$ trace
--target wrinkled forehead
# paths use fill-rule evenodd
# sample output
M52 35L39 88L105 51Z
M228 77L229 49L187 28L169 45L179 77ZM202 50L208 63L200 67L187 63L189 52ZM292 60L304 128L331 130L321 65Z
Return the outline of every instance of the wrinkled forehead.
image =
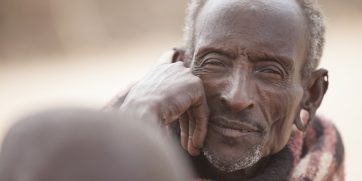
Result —
M241 42L245 48L255 47L267 49L277 49L279 51L290 54L294 60L298 56L303 56L305 52L299 50L304 50L306 44L307 30L304 17L298 3L293 0L208 0L200 12L196 20L195 29L195 50L202 45L216 43L222 46L229 46L234 43L240 45Z

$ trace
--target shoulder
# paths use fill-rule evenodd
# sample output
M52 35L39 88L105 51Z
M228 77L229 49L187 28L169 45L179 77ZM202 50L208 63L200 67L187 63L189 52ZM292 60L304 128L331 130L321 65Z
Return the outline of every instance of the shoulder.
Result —
M297 180L300 178L307 178L312 180L316 179L329 180L335 179L339 180L343 180L344 176L344 147L342 139L340 133L336 127L331 121L324 117L317 117L309 126L306 131L301 135L303 135L301 143L302 143L299 156L298 156L296 164L293 170L292 176L292 180Z
M310 126L306 131L304 139L304 143L307 144L312 144L315 148L316 149L327 152L331 152L336 158L339 161L343 159L344 151L344 147L341 135L334 123L325 117L319 116L314 120Z

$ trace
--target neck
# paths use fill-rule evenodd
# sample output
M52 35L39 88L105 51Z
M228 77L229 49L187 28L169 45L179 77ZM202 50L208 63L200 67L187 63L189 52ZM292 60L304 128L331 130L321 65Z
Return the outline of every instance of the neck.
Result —
M269 157L267 157L263 158L254 165L250 167L240 170L232 172L224 172L219 170L215 167L202 155L200 155L200 156L192 158L192 162L197 175L202 178L205 179L219 180L226 181L233 181L238 180L238 181L246 179L253 177L258 174L258 173L263 171L269 161Z

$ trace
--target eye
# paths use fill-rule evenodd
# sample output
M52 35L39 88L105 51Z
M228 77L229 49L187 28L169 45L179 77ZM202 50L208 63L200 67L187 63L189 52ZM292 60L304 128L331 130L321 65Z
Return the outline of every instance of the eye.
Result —
M268 66L261 68L257 70L256 71L256 72L261 74L263 76L267 78L282 79L284 78L284 74L282 70L279 68L275 66Z
M206 60L202 61L201 66L208 66L206 65L214 66L218 66L225 67L225 64L218 59L212 58L207 58L209 59L204 59Z
M279 71L271 69L263 69L258 72L268 73L279 74L281 74Z

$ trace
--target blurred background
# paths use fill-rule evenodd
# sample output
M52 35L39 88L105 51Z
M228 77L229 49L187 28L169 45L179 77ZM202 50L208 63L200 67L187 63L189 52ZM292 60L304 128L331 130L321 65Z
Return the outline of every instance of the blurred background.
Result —
M172 1L168 0L53 0L0 0L0 141L13 121L31 112L47 108L65 106L83 106L93 108L100 108L108 102L117 92L132 82L142 77L147 70L156 62L159 55L168 50L181 44L183 24L187 0ZM360 176L360 165L362 161L362 128L362 111L360 106L362 102L362 80L359 73L362 67L362 62L359 54L362 50L362 0L321 0L320 3L326 15L327 30L326 45L321 66L327 68L330 72L330 88L318 113L333 120L341 132L346 148L346 180L357 180Z

